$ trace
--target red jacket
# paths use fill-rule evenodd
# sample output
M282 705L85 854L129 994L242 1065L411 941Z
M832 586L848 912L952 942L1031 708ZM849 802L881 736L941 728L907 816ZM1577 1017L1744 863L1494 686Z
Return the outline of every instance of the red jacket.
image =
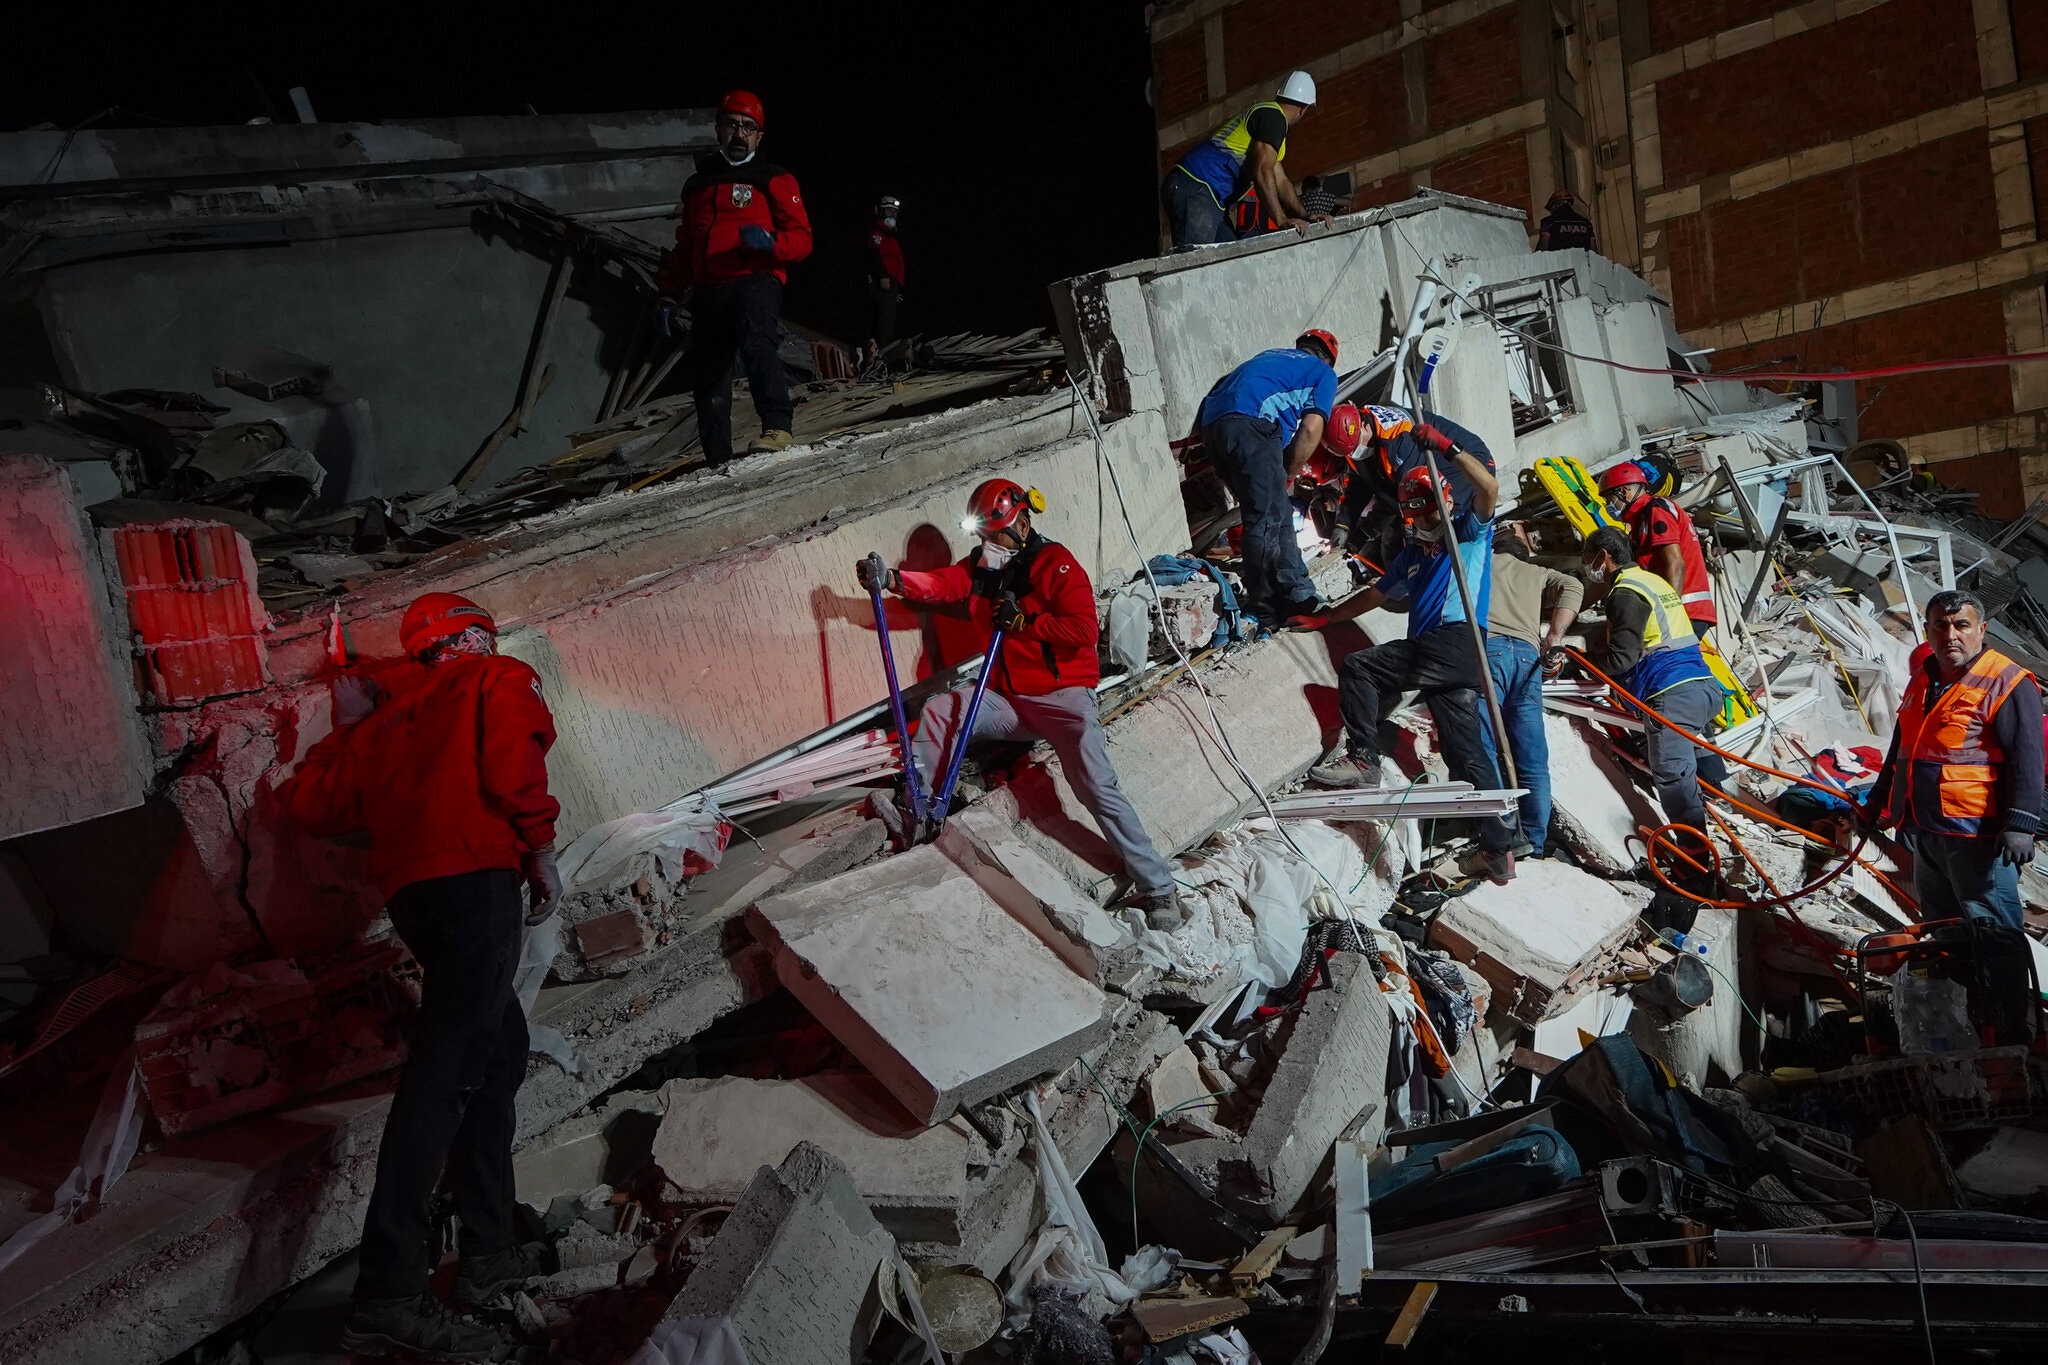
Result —
M870 229L870 275L877 278L887 276L899 290L904 284L903 258L900 240L894 231L878 219Z
M1673 543L1680 548L1684 569L1684 582L1677 585L1688 618L1715 625L1718 619L1712 588L1698 534L1688 513L1666 498L1645 495L1629 508L1630 538L1637 565L1655 573L1655 549Z
M1029 549L1028 580L1018 592L1016 575L1008 565L1002 577L1030 618L1024 630L1007 633L990 684L996 691L1013 696L1037 696L1078 685L1092 688L1101 680L1097 652L1099 625L1092 585L1084 569L1065 546L1034 536L1035 552ZM970 615L984 648L993 633L993 607L989 596L974 591L981 551L978 546L957 564L931 572L903 570L899 573L901 595L910 602L934 605L968 600Z
M369 833L369 871L387 898L414 882L482 870L519 868L524 853L551 847L560 803L549 795L545 756L557 736L537 675L526 663L502 655L455 658L418 671L364 721L338 729L316 744L279 793L294 817L313 834Z
M664 295L678 295L689 285L735 281L757 273L771 273L786 283L786 265L806 259L812 250L811 229L796 180L789 173L757 157L736 167L715 151L699 157L694 174L683 187L677 213L676 245L662 266L659 285ZM758 251L742 245L740 231L747 226L764 227L775 234L773 251Z

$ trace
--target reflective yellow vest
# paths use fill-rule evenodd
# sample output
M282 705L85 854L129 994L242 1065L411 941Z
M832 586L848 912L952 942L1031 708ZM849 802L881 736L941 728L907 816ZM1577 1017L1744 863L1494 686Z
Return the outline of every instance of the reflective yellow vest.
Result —
M1242 170L1251 142L1248 125L1251 114L1263 108L1285 113L1278 101L1265 101L1255 105L1218 127L1207 140L1191 149L1181 160L1179 168L1207 185L1220 207L1226 206L1243 192ZM1276 151L1276 160L1284 161L1286 153L1285 137Z

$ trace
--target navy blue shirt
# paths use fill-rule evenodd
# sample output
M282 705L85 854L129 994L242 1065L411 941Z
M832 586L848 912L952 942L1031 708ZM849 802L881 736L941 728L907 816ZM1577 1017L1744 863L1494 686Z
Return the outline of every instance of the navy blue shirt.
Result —
M1283 444L1291 440L1303 414L1313 412L1326 417L1335 403L1336 375L1331 365L1300 349L1282 348L1265 351L1247 360L1214 385L1202 404L1198 418L1204 427L1226 415L1241 414L1277 422Z
M1392 602L1408 602L1409 639L1421 636L1441 625L1463 622L1466 618L1445 541L1431 543L1409 542L1393 560L1375 586ZM1451 527L1458 541L1467 583L1471 591L1478 624L1483 631L1487 624L1490 595L1493 525L1468 512L1454 513Z

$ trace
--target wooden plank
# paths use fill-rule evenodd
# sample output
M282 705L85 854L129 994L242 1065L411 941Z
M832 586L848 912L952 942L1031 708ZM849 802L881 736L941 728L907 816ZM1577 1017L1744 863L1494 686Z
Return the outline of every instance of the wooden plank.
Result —
M1297 1229L1292 1225L1275 1228L1238 1262L1231 1272L1233 1283L1241 1291L1251 1290L1270 1275L1277 1264L1286 1246L1296 1234Z
M1420 1281L1414 1285L1385 1341L1387 1348L1407 1349L1416 1334L1438 1291L1438 1283L1431 1281Z
M1132 1317L1151 1342L1160 1343L1248 1315L1250 1305L1235 1297L1141 1300L1131 1306Z
M1545 1077L1564 1064L1563 1060L1538 1052L1528 1047L1519 1045L1511 1052L1509 1060L1512 1066L1529 1071L1539 1077Z
M556 368L547 359L551 345L554 317L572 275L572 258L566 253L556 260L547 292L539 312L511 411L451 481L455 487L466 490L478 481L500 448L514 435L523 429L538 401L552 383Z

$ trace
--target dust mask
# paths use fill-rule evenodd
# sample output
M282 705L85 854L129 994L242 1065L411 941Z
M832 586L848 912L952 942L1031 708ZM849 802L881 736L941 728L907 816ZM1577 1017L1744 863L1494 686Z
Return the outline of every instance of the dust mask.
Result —
M981 567L990 571L1000 571L1011 561L1015 553L1013 549L990 542L984 542L981 548Z
M1608 577L1607 570L1603 567L1589 566L1582 569L1583 576L1589 585L1599 586L1605 583Z
M1408 524L1407 531L1409 538L1420 543L1433 544L1443 539L1443 525L1441 521L1431 526L1426 526L1419 521Z

